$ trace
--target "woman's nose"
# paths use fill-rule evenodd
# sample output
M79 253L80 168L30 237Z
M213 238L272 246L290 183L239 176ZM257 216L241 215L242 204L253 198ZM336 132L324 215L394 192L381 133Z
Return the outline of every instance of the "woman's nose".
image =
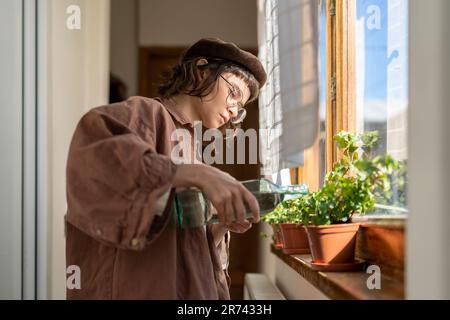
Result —
M228 107L228 111L230 112L231 116L232 117L236 117L238 114L238 106L231 106L233 107Z

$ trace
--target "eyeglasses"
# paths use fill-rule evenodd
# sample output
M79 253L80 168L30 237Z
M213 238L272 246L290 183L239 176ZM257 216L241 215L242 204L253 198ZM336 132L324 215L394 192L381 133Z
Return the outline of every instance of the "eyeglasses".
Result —
M230 82L221 75L221 77L229 86L229 93L227 97L226 102L229 107L237 107L238 111L237 112L237 116L230 119L230 122L235 125L241 123L245 118L247 114L247 112L242 103L243 96L242 92L239 88L235 88Z

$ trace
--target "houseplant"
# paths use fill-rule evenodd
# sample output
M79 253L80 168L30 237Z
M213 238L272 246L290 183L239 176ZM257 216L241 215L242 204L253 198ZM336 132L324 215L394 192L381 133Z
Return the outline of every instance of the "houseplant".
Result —
M327 174L323 187L318 191L310 193L304 197L296 199L295 203L298 209L301 221L306 228L312 256L312 265L314 269L331 271L348 270L361 268L361 262L356 260L354 255L355 251L356 236L359 228L359 224L350 222L354 213L364 214L374 208L376 198L389 193L391 186L390 176L398 169L400 164L389 155L372 157L372 151L377 142L379 137L377 132L367 132L363 134L353 134L346 132L341 132L334 137L338 148L342 153L342 157L334 166L333 170Z
M302 254L310 252L306 232L301 223L298 208L295 203L295 199L290 200L285 200L278 205L273 212L263 217L262 220L272 225L274 232L274 242L276 246L277 236L279 241L282 240L278 247L282 249L285 254Z
M281 249L282 249L284 245L282 237L280 223L284 222L285 216L284 218L285 212L278 207L282 204L280 204L275 210L261 217L261 220L267 223L271 226L273 232L272 237L273 242L276 248ZM268 237L268 234L264 233L261 233L262 237Z

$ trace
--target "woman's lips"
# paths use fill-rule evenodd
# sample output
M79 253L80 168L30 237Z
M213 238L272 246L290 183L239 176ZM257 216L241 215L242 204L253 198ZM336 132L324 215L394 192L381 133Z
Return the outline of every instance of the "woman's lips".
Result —
M220 114L220 115L224 121L224 123L227 123L229 121L229 117L227 117L222 114Z

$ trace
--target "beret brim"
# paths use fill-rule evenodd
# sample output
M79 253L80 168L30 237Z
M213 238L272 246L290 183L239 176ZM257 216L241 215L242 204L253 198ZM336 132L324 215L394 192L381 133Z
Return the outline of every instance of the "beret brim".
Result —
M226 42L218 38L202 38L186 50L182 57L181 56L182 61L198 57L206 57L224 59L235 63L248 69L255 77L259 84L260 89L266 81L267 77L266 73L260 61L256 56L249 52L241 49L235 44L230 42Z

